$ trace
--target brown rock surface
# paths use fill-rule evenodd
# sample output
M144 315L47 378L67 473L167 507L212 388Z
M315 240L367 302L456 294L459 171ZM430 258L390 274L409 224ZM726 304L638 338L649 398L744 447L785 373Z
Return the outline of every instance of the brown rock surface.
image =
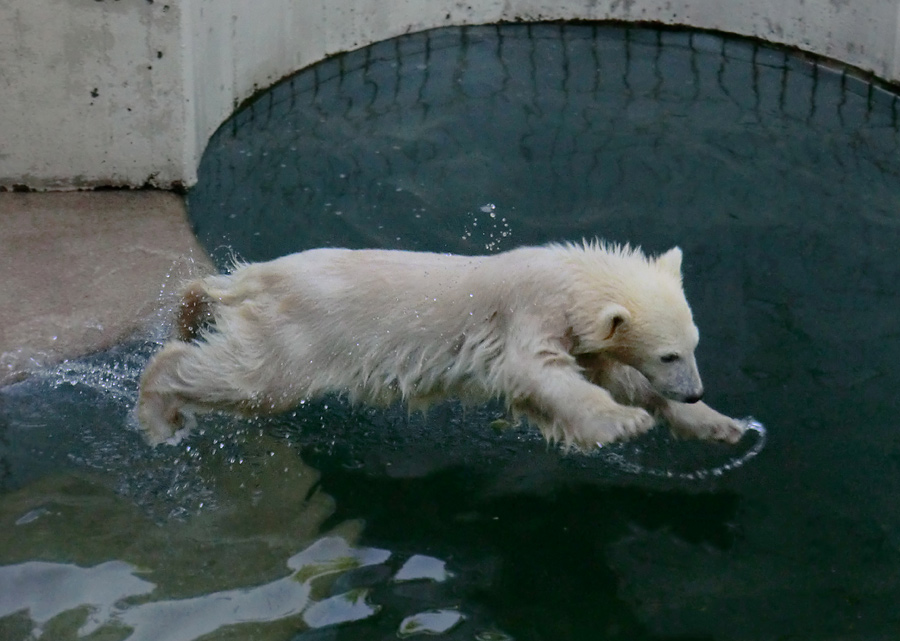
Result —
M209 259L197 243L187 221L184 200L175 194L158 191L120 191L112 192L0 193L0 385L26 377L28 369L109 347L159 321L161 310L171 303L171 292L189 272L211 270Z

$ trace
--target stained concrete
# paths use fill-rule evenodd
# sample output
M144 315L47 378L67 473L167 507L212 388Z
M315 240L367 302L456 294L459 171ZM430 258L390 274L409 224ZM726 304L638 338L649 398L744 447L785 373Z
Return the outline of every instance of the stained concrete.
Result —
M120 192L0 193L0 381L0 385L24 378L30 369L103 349L160 323L177 282L192 272L213 269L190 230L182 197L162 191L124 191Z

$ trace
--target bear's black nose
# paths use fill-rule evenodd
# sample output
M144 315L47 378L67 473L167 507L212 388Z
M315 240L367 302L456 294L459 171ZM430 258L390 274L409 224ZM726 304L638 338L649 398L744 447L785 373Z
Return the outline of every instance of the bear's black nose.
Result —
M685 403L695 403L701 400L703 396L702 390L701 392L688 396L684 400Z

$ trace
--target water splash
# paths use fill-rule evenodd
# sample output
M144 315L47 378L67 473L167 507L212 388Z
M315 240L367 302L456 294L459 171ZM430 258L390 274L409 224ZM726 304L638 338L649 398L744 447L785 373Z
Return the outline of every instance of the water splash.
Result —
M767 442L767 430L763 424L751 417L737 420L745 428L745 433L738 445L749 441L749 447L740 454L731 456L721 463L711 462L721 451L721 447L728 447L731 452L735 446L718 445L696 441L679 441L662 430L655 430L656 434L648 438L605 447L597 452L597 456L624 472L635 475L676 480L699 481L720 477L741 467L754 458L763 450Z
M23 349L17 352L0 355L0 367L7 360L11 362L15 358L24 378L31 377L48 383L55 388L66 385L88 388L118 401L135 403L141 372L152 354L159 349L171 333L174 311L179 303L179 293L183 284L209 269L204 262L197 260L192 252L173 260L162 281L153 310L140 324L143 330L132 339L103 353L78 359L67 359L57 362L51 353L38 352L26 353Z
M464 232L461 240L484 243L484 249L491 253L502 251L504 247L512 236L512 230L506 217L498 216L496 204L488 203L479 207L480 212L487 215L486 220L483 215L480 222L478 213L468 212L470 220L464 227Z
M133 412L138 396L140 377L147 362L161 344L163 332L156 326L143 337L103 352L78 359L67 360L35 371L24 381L0 390L4 401L3 417L11 433L16 433L4 455L17 463L14 474L5 480L11 488L18 487L47 468L84 470L101 474L118 494L129 497L159 521L186 516L213 505L214 485L208 459L222 457L215 447L204 442L203 447L150 449L144 444Z
M35 373L34 377L45 382L55 389L66 385L95 391L113 400L123 403L134 403L137 399L140 376L151 355L161 345L161 341L151 336L146 339L110 350L101 357L66 360L55 366L49 367Z
M207 275L212 272L207 260L197 261L192 251L185 256L178 258L172 262L160 285L155 312L147 324L148 329L156 340L161 341L171 333L174 311L180 303L180 292L185 284L201 276ZM232 262L236 259L232 253Z

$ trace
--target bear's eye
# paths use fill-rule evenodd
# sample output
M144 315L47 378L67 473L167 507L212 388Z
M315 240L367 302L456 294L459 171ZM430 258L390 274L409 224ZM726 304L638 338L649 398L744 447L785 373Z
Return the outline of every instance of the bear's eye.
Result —
M660 357L660 360L664 363L671 363L676 361L680 358L679 354L675 353L669 353L671 354L666 354Z

